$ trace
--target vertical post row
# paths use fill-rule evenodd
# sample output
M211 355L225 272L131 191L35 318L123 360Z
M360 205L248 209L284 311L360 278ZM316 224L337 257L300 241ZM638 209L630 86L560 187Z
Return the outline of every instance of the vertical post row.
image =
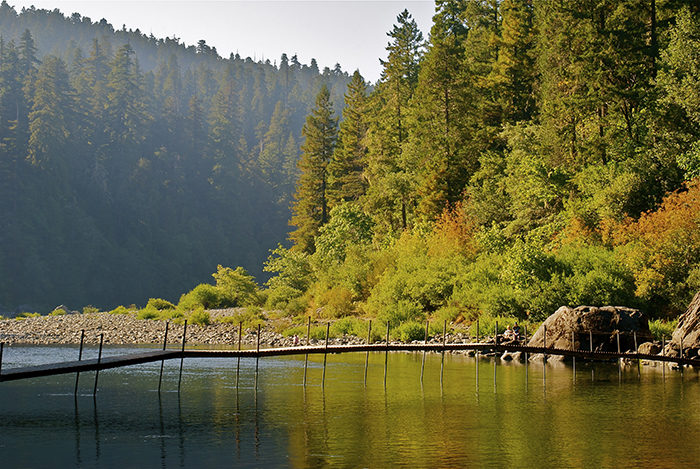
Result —
M101 360L103 345L103 339L104 335L102 332L100 335L100 342L99 347L98 358L97 363L98 367L96 370L94 388L93 393L93 397L96 396L97 386L98 386L99 368L100 363L101 365Z
M182 336L181 355L181 359L179 371L178 388L178 393L180 392L182 375L184 360L184 354L186 342L187 319L185 319L184 322L183 332Z
M79 354L78 361L82 360L83 349L84 343L85 330L83 328L81 331L80 345L79 348ZM76 380L74 390L74 396L77 397L78 386L79 382L80 371L79 371L77 372L76 373Z
M159 394L161 392L162 378L164 366L164 360L161 360L160 374L159 377L158 390ZM162 350L165 351L167 346L167 341L169 325L169 321L167 321L164 336L163 346Z

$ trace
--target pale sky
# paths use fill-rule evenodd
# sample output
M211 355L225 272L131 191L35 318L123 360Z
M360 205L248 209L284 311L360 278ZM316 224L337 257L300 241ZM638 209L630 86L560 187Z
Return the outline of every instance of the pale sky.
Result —
M266 58L277 62L284 51L290 57L297 53L299 61L308 64L315 57L320 68L333 66L337 62L350 73L359 68L366 80L377 81L381 68L378 58L386 58L387 33L395 22L397 16L405 7L410 11L427 40L434 8L434 0L402 1L390 0L382 1L360 0L345 1L323 0L310 1L282 0L242 1L238 0L198 1L145 0L137 1L93 0L89 1L57 0L37 0L29 1L7 0L18 10L33 5L39 9L58 9L67 16L75 12L88 17L94 22L104 18L118 30L123 26L159 37L177 37L187 45L193 45L202 38L224 58L237 51L242 57Z

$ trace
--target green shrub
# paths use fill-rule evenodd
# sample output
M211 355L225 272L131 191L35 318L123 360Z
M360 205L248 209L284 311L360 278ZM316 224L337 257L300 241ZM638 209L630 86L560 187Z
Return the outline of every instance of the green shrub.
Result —
M192 324L203 325L209 325L211 321L210 313L201 308L190 313L187 317L188 323Z
M56 316L65 315L66 313L67 312L63 309L61 308L57 308L55 309L49 313L49 316Z
M108 312L108 314L130 314L134 312L134 310L127 309L127 308L122 305L121 305Z
M191 291L181 296L177 308L184 311L193 311L199 308L210 309L219 307L220 303L220 299L219 292L215 286L208 284L199 284Z
M83 306L82 312L83 314L87 314L98 313L99 311L99 309L91 305L89 305L84 307Z
M153 307L149 306L142 309L138 312L136 317L141 320L145 320L160 319L160 311Z
M660 341L665 337L668 341L668 339L676 328L678 324L678 319L670 321L659 319L655 320L649 321L649 329L654 339Z
M150 298L147 303L146 308L150 307L159 311L166 310L175 309L175 305L169 301L159 298Z
M234 269L217 265L217 272L212 275L216 281L216 286L219 296L219 307L233 307L254 305L258 305L262 304L262 298L259 293L257 285L253 277L249 274L241 266Z
M425 326L415 321L409 321L401 324L394 332L392 336L403 342L410 342L416 340L423 340L425 337Z
M41 317L41 314L36 312L32 313L27 312L23 312L21 313L14 318L17 320L21 320L29 318Z

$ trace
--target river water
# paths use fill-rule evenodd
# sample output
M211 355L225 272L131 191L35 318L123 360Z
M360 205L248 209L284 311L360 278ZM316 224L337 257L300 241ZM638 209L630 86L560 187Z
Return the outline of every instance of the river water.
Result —
M387 379L384 387L384 353L370 353L366 387L364 383L365 353L329 355L323 387L323 356L310 356L306 388L303 384L304 357L261 358L256 381L255 359L241 359L238 387L236 383L236 359L185 359L180 394L177 390L179 360L166 361L161 395L157 391L160 362L100 372L98 394L93 400L94 373L82 373L78 398L73 397L75 374L0 384L0 467L135 467L582 467L700 467L700 383L694 370L661 372L661 368L627 367L619 375L616 364L578 365L575 378L571 366L509 363L487 358L475 359L460 355L445 355L443 369L440 354L427 354L423 385L420 381L422 353L390 353ZM75 347L13 347L6 348L2 368L76 359ZM128 353L143 349L116 347L106 349L105 355ZM85 358L96 356L95 349L86 349Z

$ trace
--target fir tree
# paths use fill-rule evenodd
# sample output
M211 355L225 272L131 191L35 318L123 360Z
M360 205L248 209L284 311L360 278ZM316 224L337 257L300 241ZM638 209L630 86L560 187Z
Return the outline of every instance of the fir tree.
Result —
M308 253L315 252L314 237L318 235L320 227L328 221L327 168L335 146L337 134L337 118L334 117L328 89L324 85L317 96L315 107L308 117L302 131L304 142L301 148L302 154L299 163L300 175L295 195L295 201L292 208L293 214L290 225L297 227L290 235L290 239L294 242L296 248Z

